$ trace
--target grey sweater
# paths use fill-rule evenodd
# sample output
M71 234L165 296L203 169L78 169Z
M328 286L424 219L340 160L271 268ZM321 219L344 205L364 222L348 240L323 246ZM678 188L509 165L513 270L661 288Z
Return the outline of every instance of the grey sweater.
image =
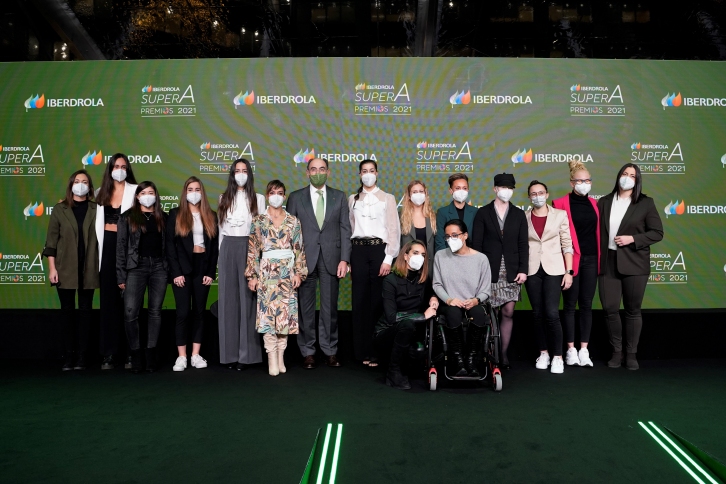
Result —
M436 253L434 265L433 288L437 296L444 302L451 298L465 300L475 297L482 303L488 300L491 293L491 272L488 260L484 254L475 251L467 256L457 255L447 248Z

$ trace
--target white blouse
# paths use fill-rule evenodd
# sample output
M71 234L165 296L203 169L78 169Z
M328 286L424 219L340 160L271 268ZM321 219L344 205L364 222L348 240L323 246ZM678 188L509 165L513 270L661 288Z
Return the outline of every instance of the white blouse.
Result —
M193 226L192 230L193 238L193 245L205 248L203 230L204 230L202 222L200 213L193 213Z
M352 239L361 238L381 238L386 245L384 263L391 264L393 260L398 254L400 247L400 225L395 198L390 194L385 193L376 187L371 191L362 191L358 200L355 200L355 195L351 195L348 200L351 226L352 230Z
M220 227L220 231L219 244L221 245L224 236L229 236L240 237L249 236L251 222L253 217L250 213L248 201L245 190L238 190L231 208L228 211L225 221ZM266 213L264 196L260 194L256 194L258 210L258 214Z
M609 224L609 232L608 249L613 250L617 250L618 246L614 239L616 237L623 218L631 202L631 197L621 198L616 194L613 198L611 209Z

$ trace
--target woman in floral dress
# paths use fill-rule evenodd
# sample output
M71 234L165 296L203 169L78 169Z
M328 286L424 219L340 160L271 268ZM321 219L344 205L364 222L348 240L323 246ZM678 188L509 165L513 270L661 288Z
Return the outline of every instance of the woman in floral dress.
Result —
M264 346L268 355L269 374L273 376L286 372L283 356L287 343L287 335L298 333L298 301L296 291L308 273L303 244L301 225L298 219L288 213L282 208L285 198L285 186L280 180L274 180L267 184L266 194L269 204L267 212L253 218L250 228L246 275L250 290L257 292L257 309L256 330L263 335Z

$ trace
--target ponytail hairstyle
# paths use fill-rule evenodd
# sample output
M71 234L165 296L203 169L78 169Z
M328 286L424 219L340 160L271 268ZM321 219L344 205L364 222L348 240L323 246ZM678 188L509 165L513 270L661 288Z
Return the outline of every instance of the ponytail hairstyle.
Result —
M195 176L191 176L185 183L180 197L178 214L176 219L175 234L180 237L186 237L193 228L193 216L186 197L188 186L192 183L199 183L201 196L200 207L200 217L205 232L210 239L214 237L217 231L214 214L209 204L204 186L201 180Z
M366 160L361 161L359 165L359 176L365 164L373 164L376 171L378 170L377 164L375 161L368 159L364 159ZM363 191L364 185L362 181L360 181L360 184L354 197L355 202L354 201L354 206L356 205L355 204L359 199L360 195Z
M238 188L235 178L235 170L238 163L245 163L247 170L247 181L243 189L245 192L249 206L249 211L252 217L258 216L258 210L256 194L254 188L254 176L252 167L250 162L243 158L239 158L231 165L226 188L220 199L218 207L219 226L223 225L226 219L228 212L233 208Z
M135 191L134 202L132 206L129 210L129 223L132 233L136 233L136 231L140 229L142 233L146 233L146 220L141 210L141 205L137 197L139 193L149 187L153 188L156 197L156 201L153 207L153 213L159 233L164 231L164 218L159 199L159 193L155 184L151 181L144 181L137 185L137 187Z

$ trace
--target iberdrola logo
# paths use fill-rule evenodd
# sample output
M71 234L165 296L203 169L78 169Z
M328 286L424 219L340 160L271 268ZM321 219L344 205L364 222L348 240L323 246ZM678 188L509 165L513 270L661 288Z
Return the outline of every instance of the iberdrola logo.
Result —
M636 142L638 143L634 143L631 145L631 149L636 150L640 150L642 145L641 144L640 142Z
M36 200L35 204L30 204L24 208L23 213L26 219L26 221L28 217L37 217L42 216L44 211L44 207L43 202L38 203Z
M205 142L200 145L200 149L203 150L207 150L211 148L211 143L209 142Z
M24 103L26 110L31 109L40 109L44 107L45 103L45 99L44 94L38 95L36 94L33 98L32 94Z
M685 205L684 200L679 201L677 199L675 203L672 202L672 200L664 209L667 219L669 215L682 215L685 211Z
M661 101L661 105L662 105L664 110L667 107L677 107L681 106L682 101L682 97L680 92L676 95L675 93L671 94L667 94Z
M255 96L254 91L245 91L244 93L240 92L237 96L235 96L233 100L235 107L243 105L249 105L253 104L255 100Z
M303 163L307 163L314 158L315 158L315 154L314 149L305 149L304 151L302 150L298 151L293 157L295 164Z
M456 91L455 94L450 97L449 101L453 109L454 105L460 105L466 105L470 103L471 99L471 95L469 90L465 92L463 90L460 92Z
M523 149L516 152L512 155L511 160L515 165L519 163L529 163L533 160L533 156L531 148L528 150L523 148Z
M576 85L572 85L570 89L573 92L577 92L581 90L581 85L579 84L574 84Z
M148 93L152 92L152 85L147 85L142 88L142 93Z
M416 149L425 149L428 147L428 143L426 141L422 141L422 142L417 143L416 147L418 148Z
M98 165L102 163L103 159L102 151L100 149L97 153L95 150L92 154L89 150L82 158L82 165Z
M726 168L726 154L724 154L721 158L722 168Z

